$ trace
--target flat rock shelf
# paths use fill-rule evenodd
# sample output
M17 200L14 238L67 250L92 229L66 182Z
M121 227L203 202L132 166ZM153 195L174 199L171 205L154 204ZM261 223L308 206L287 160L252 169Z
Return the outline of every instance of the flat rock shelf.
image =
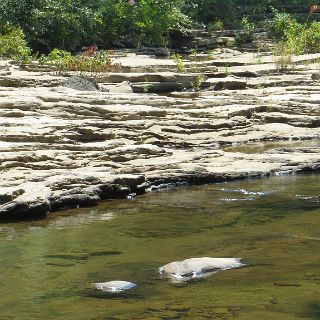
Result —
M284 74L279 74L271 56L266 55L257 59L255 54L218 49L212 53L215 58L207 57L205 61L191 61L186 58L187 73L178 73L172 60L133 53L117 58L123 67L118 73L96 75L97 86L109 88L126 81L126 92L107 92L103 90L86 91L69 88L62 85L71 74L59 75L35 65L20 67L8 61L0 61L0 219L18 219L39 215L66 208L93 205L104 199L126 197L170 185L198 184L270 175L319 170L320 164L320 106L320 83L311 79L318 66L312 62L320 55L305 55L294 58L295 68ZM302 141L300 145L293 147L289 144L260 152L227 151L226 147L272 141ZM199 75L204 79L199 92L187 88ZM157 92L165 87L166 94L156 94L151 92ZM132 93L128 88L128 82L132 87Z

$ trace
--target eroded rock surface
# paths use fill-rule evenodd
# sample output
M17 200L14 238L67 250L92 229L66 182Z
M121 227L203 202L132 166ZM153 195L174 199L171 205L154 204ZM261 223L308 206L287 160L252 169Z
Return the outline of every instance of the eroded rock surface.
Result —
M245 64L230 67L224 80L225 67L216 68L213 61L205 60L206 71L200 72L211 86L201 92L173 92L168 95L149 94L148 83L190 83L196 74L163 72L163 66L169 65L173 68L172 60L157 59L153 57L148 60L144 57L144 64L137 57L132 71L98 75L97 82L99 86L113 86L129 80L133 87L140 85L139 93L132 93L130 89L123 93L96 91L82 91L63 86L67 77L47 72L22 70L8 62L1 62L5 70L0 79L0 218L22 217L37 214L45 214L53 210L94 204L103 199L126 196L134 193L139 194L162 186L220 181L256 176L314 170L320 170L320 144L308 147L307 143L295 148L280 148L261 153L224 152L224 146L276 140L320 141L320 82L310 79L317 66L312 64L298 64L309 60L307 55L296 59L297 67L289 73L281 74L275 72L275 65L267 57L259 64L253 59L250 66L249 54L244 54ZM240 88L223 85L220 91L214 91L211 85L231 78L242 84ZM241 52L226 52L230 63L241 61Z

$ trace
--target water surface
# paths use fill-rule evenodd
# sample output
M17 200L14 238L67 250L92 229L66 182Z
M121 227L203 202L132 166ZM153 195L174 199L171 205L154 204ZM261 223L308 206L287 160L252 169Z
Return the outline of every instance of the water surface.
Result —
M320 139L314 139L310 140L303 140L281 141L273 141L255 142L230 146L224 147L223 150L229 152L239 152L251 154L261 153L277 148L305 148L320 147Z
M65 320L122 319L283 319L320 319L320 222L319 175L302 175L298 176L278 176L269 178L208 185L148 194L135 199L106 202L94 208L73 210L52 214L48 220L8 224L0 224L0 320L17 319L61 319ZM158 276L157 268L172 261L201 256L218 257L242 257L247 267L218 273L201 281L178 288ZM122 295L101 294L90 288L90 283L123 279L137 283L138 287Z

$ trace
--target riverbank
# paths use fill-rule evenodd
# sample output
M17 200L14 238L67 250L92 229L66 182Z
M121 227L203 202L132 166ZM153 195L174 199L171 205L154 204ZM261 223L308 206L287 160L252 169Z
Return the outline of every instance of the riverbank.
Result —
M294 57L294 67L289 71L279 73L271 55L244 52L228 49L216 49L202 59L187 56L183 62L186 72L178 72L174 60L133 52L116 52L115 63L122 63L118 73L94 75L100 90L87 91L73 85L66 86L66 81L72 74L61 75L34 64L22 67L15 66L8 61L0 61L0 113L1 117L0 136L0 219L18 219L72 207L93 205L102 200L120 197L129 197L169 185L196 184L307 171L317 171L320 167L320 118L319 114L320 82L313 80L311 76L319 67L315 61L320 58L320 54ZM263 152L244 152L228 151L224 147L267 141L310 141L316 143L277 147Z

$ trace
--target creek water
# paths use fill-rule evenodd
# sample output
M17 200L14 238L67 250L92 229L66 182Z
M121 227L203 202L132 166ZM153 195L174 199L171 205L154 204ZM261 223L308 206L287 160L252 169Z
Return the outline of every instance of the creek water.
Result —
M262 153L270 150L276 148L305 148L320 147L320 139L314 139L310 140L306 140L286 141L271 141L251 143L247 143L242 145L228 146L222 149L225 151L230 152L240 152L249 154L253 154Z
M147 194L134 199L105 202L94 208L71 210L52 214L47 220L0 224L0 320L59 319L69 320L118 319L275 319L320 319L320 200L319 195L320 175L281 176L192 187ZM246 267L217 273L205 279L177 287L159 276L157 268L167 263L190 257L242 257ZM136 288L121 294L100 293L91 288L90 283L124 279L139 284Z

